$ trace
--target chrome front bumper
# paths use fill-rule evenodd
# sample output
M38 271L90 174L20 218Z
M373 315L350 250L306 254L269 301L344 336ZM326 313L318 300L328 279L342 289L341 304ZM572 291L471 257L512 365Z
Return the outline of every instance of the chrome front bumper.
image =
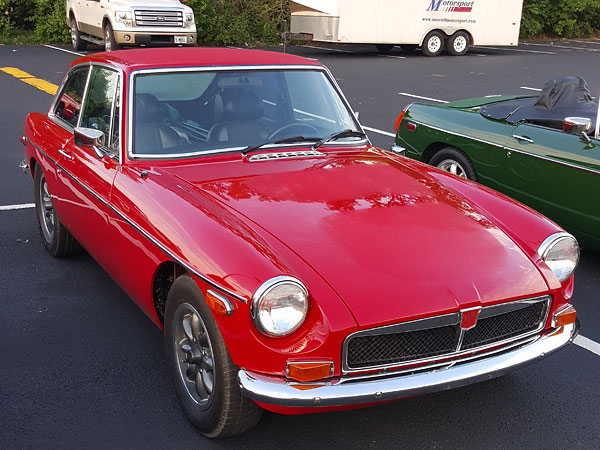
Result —
M411 374L394 375L389 373L373 378L358 380L354 377L342 377L327 384L306 390L298 390L283 378L256 374L243 369L238 372L238 379L243 395L256 401L274 405L294 407L326 407L378 402L399 399L459 387L494 378L538 359L566 345L577 336L579 329L578 321L574 324L566 325L561 333L545 335L523 346L476 360L438 369Z

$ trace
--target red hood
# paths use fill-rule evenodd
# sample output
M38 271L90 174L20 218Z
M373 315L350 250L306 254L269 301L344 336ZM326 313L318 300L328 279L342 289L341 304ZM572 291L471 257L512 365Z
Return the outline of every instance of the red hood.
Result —
M168 172L194 185L230 206L275 236L301 257L335 289L344 300L362 328L443 313L463 308L544 293L548 288L538 269L514 242L471 203L407 161L391 158L377 150L358 152L339 152L312 159L286 159L251 162L221 162L219 173L231 172L232 176L208 181L214 167L210 164L165 168Z

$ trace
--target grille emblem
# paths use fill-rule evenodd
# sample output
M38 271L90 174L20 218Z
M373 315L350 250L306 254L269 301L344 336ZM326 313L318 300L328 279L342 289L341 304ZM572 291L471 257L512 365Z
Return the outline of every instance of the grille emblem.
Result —
M474 327L477 323L478 317L482 307L476 307L472 308L461 310L461 330L468 330Z

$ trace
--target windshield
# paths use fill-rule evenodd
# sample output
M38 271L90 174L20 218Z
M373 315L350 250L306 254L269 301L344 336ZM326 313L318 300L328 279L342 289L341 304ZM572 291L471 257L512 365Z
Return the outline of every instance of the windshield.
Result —
M140 74L135 77L134 87L133 134L132 153L138 156L180 156L238 150L270 141L285 140L296 136L301 143L302 138L317 140L343 130L360 131L357 122L324 72L320 70L282 70L169 72ZM349 136L338 140L342 142L361 141L361 137Z

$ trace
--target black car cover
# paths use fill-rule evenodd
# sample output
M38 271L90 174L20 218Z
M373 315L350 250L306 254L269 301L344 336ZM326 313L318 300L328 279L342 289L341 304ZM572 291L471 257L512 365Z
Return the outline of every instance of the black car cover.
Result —
M582 117L592 119L592 131L593 129L599 104L593 100L585 80L581 77L565 77L552 80L546 83L538 97L526 97L490 104L482 107L479 112L485 117L497 120L505 120L510 123L524 121L554 128L561 128L565 117Z

